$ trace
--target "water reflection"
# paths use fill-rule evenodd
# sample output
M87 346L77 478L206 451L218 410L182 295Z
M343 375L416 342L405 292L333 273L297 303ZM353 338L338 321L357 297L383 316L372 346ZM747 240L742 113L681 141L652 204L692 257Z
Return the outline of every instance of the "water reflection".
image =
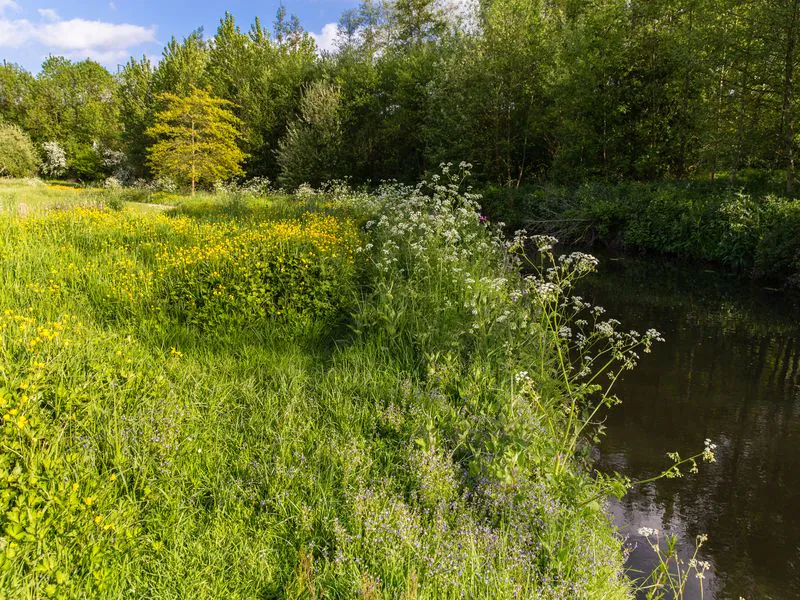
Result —
M601 443L601 468L626 474L634 479L650 477L666 467L665 451L678 450L683 456L701 450L706 437L718 443L718 463L701 466L701 475L663 481L631 492L611 509L615 519L632 539L631 567L644 570L652 566L653 553L636 532L642 525L672 532L686 540L689 552L696 534L707 533L709 537L702 556L713 563L715 574L706 578L706 598L800 598L800 362L800 307L796 299L699 267L680 267L651 259L602 257L601 271L579 291L586 299L603 305L629 328L657 327L667 338L617 387L624 404L609 414L607 438ZM699 588L695 585L688 598L700 598Z

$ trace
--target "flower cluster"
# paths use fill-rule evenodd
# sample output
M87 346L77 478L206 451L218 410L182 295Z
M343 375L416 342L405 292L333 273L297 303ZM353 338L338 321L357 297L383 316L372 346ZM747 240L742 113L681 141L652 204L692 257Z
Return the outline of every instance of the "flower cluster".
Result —
M31 292L38 293L77 289L87 291L96 302L98 310L113 318L140 313L170 312L191 323L207 326L235 321L242 323L269 316L282 318L330 316L348 301L349 286L354 274L358 235L353 222L328 215L312 213L301 218L275 221L203 221L183 216L121 213L88 206L78 206L69 210L55 211L15 221L13 231L20 241L39 238L65 247L64 264L47 283L31 284ZM108 278L100 288L91 274L108 271Z

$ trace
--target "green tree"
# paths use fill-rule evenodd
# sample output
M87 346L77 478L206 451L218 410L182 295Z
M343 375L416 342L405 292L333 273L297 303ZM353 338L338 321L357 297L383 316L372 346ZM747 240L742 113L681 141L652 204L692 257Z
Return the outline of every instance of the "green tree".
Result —
M391 17L395 26L397 43L401 45L415 45L423 42L436 40L446 30L446 16L435 0L394 0Z
M426 145L430 163L465 160L475 165L476 173L488 180L505 185L517 185L533 173L540 174L549 164L549 150L546 140L548 125L546 118L550 91L546 83L553 69L552 29L545 17L541 0L495 0L483 5L480 34L450 37L440 48L437 69L429 86L429 102L425 125Z
M33 144L27 134L18 125L0 123L0 176L9 177L22 177L35 175L38 164L37 156Z
M242 147L250 157L245 166L248 174L276 178L279 170L276 160L275 148L298 111L303 88L317 75L317 57L313 39L297 27L296 18L287 20L280 10L272 36L257 18L246 33L237 26L232 15L228 14L221 20L209 53L204 77L213 95L236 102L233 111L242 121Z
M122 140L125 145L130 166L134 175L141 177L146 174L147 148L149 141L146 133L148 128L152 126L154 117L155 88L154 70L149 59L144 56L141 60L131 59L123 68L119 76L119 84L118 93L120 105L122 126Z
M0 66L0 117L7 122L16 124L22 127L26 126L28 113L34 90L35 80L32 75L17 65L3 62Z
M206 64L208 60L209 44L204 40L202 28L191 33L180 43L173 36L162 52L162 58L154 74L154 88L157 93L171 93L183 96L188 95L194 87L198 87L204 84Z
M63 146L67 154L69 173L83 179L87 177L87 164L94 164L92 179L101 178L109 173L109 168L93 156L108 149L117 150L121 145L120 109L116 80L102 65L90 60L74 62L62 57L49 57L44 63L35 83L26 121L26 129L35 142L40 143L56 140Z
M223 99L213 97L205 90L194 88L188 96L182 97L167 93L158 96L165 105L164 109L157 113L154 125L148 131L149 136L158 139L149 150L149 164L155 175L190 183L193 196L197 183L223 181L243 173L241 165L246 156L236 144L241 135L238 129L242 122L230 112L231 103Z
M69 147L80 146L90 146L95 142L108 146L116 146L119 138L119 106L117 100L115 79L106 69L96 62L89 60L74 63L62 57L50 57L43 63L41 72L37 78L27 126L36 141L60 140Z
M277 152L277 160L282 169L279 179L283 184L293 187L303 183L318 184L337 175L337 166L342 135L340 110L341 94L338 87L322 81L316 81L306 90L301 103L301 116L289 125L285 137L280 140Z

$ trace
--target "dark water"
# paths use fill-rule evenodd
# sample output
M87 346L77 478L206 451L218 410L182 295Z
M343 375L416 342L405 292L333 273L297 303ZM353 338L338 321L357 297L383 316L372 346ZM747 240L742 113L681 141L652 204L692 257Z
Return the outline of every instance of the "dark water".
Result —
M653 566L653 552L637 533L642 525L679 535L687 552L692 552L696 535L704 533L709 537L699 556L711 562L714 571L705 578L705 598L800 599L800 303L798 299L701 266L680 266L656 259L601 256L600 272L579 290L586 299L604 306L628 328L656 327L666 338L616 389L624 404L613 409L607 422L608 434L601 444L601 468L644 480L667 467L666 451L678 450L683 457L702 450L705 437L717 442L717 463L701 465L701 473L676 480L664 480L634 490L610 509L632 548L629 567L645 570ZM695 579L687 598L701 597Z

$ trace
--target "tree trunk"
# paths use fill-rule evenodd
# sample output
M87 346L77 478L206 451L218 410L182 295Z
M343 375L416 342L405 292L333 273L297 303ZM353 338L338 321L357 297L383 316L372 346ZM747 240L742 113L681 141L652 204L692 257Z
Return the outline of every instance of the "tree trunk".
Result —
M745 51L740 81L739 108L737 122L737 149L734 163L730 178L732 182L736 182L736 177L744 159L745 135L745 122L747 111L746 102L749 91L749 68L751 60L750 54L751 44L750 40L747 40L744 51Z
M798 22L798 11L800 11L800 0L792 0L787 30L786 49L784 67L784 80L783 91L782 128L785 139L786 165L786 190L789 197L793 196L795 184L795 173L793 149L794 141L794 122L792 113L794 76L794 59Z
M191 194L194 198L196 191L196 145L195 128L195 124L194 120L191 121L192 139L192 149L191 182Z

